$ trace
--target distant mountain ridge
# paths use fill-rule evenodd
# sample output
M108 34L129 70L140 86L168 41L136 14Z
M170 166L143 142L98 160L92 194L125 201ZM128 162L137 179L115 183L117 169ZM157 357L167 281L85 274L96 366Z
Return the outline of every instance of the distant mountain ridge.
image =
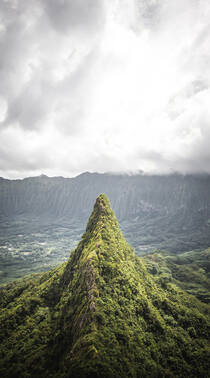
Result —
M181 175L177 174L157 176L141 175L121 175L90 173L86 172L74 178L52 177L42 176L20 180L14 180L0 179L0 221L9 220L17 218L40 219L49 221L57 219L61 223L65 220L77 221L84 227L96 197L102 192L107 194L114 210L129 241L136 247L143 245L151 244L157 247L172 249L188 250L191 248L208 247L210 243L210 175Z
M142 259L138 258L122 234L115 216L105 195L103 194L98 197L84 233L77 247L72 253L67 262L48 272L26 278L1 288L0 305L0 375L5 378L27 377L72 378L94 378L181 377L207 377L210 366L209 337L210 312L209 307L169 282L156 280L147 270Z
M1 215L8 216L12 216L24 214L31 215L37 214L48 217L58 215L62 217L73 216L80 218L84 216L88 217L88 214L94 202L95 194L99 194L101 187L109 196L116 213L121 220L140 215L141 212L145 213L150 212L166 214L174 212L174 207L176 207L176 211L189 207L191 211L198 211L202 212L206 215L210 213L210 175L166 175L162 176L138 175L119 175L92 173L87 172L73 178L51 177L44 175L36 177L31 177L20 180L10 180L1 178L0 187L0 205Z

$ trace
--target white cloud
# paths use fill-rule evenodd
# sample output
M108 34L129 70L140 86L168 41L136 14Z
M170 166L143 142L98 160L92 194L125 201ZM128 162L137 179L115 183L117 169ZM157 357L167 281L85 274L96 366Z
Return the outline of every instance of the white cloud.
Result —
M210 61L209 45L210 41L209 23L210 6L207 0L180 0L173 2L162 0L118 0L107 2L97 0L81 1L20 1L4 0L0 6L2 15L0 23L0 83L0 137L2 142L0 149L0 174L9 177L19 177L41 173L70 176L85 171L96 171L143 170L160 172L179 171L183 172L210 171L210 154L207 141L210 133L209 117L210 83L209 65Z

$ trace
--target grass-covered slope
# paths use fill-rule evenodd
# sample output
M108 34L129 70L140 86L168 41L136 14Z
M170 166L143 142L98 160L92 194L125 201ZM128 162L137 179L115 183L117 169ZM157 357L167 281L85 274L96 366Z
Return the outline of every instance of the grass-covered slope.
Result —
M177 255L164 251L155 251L148 255L144 256L144 260L150 273L152 273L156 281L163 284L169 282L174 283L182 289L195 296L204 303L210 303L210 248L200 251L190 251Z
M105 195L100 195L97 199L85 233L77 248L66 263L47 273L31 277L9 285L1 290L1 329L0 374L4 377L87 377L95 378L130 377L207 377L209 368L209 307L171 283L159 281L149 274L141 259L137 257L122 235L113 212Z

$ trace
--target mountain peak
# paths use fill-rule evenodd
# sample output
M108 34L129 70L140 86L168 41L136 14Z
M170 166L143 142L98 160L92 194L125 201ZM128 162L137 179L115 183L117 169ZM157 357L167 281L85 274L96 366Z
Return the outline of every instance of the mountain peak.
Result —
M101 258L106 256L106 259L117 260L123 260L128 258L128 256L133 257L134 253L132 249L128 244L125 239L120 229L120 227L116 217L111 207L108 199L105 194L100 194L96 199L92 213L87 224L86 231L83 236L81 241L78 246L75 252L78 256L85 253L87 257L88 252L95 251L97 256Z
M108 199L106 195L104 194L100 194L97 198L95 203L95 207L101 212L103 213L107 210L110 210L111 209L109 200Z
M97 198L95 202L94 209L95 215L109 215L109 216L111 215L115 217L113 210L111 208L110 203L106 195L104 194L100 194Z
M87 226L86 231L91 231L100 220L102 223L106 223L109 219L109 221L111 220L115 222L113 223L118 223L114 213L112 209L111 208L110 203L108 199L105 194L100 194L97 198L95 202L93 211L89 219Z

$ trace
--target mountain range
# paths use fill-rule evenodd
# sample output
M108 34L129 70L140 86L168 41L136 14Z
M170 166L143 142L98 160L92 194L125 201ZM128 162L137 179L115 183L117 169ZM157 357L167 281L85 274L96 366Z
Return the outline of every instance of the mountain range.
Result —
M52 177L43 176L18 180L0 179L0 223L26 221L27 225L35 221L39 224L51 224L56 222L61 225L70 224L77 224L79 229L78 238L82 235L80 230L84 229L96 197L102 192L106 193L117 216L124 233L138 254L153 250L154 248L165 249L176 252L199 248L208 247L210 243L210 175L183 175L177 174L161 176L156 175L121 175L90 173L86 172L74 178Z

